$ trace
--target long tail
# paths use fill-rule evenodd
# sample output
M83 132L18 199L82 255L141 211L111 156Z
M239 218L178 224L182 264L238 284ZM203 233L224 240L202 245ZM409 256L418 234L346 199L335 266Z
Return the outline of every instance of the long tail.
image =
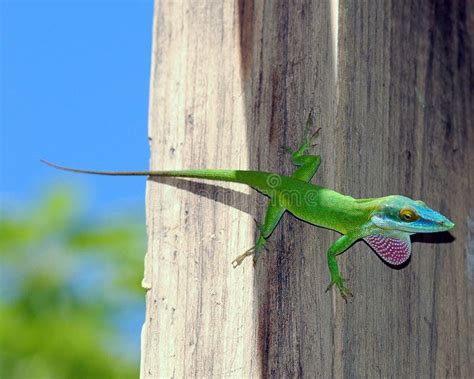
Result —
M65 171L84 174L100 175L113 176L143 176L160 175L159 171L155 173L148 171L100 171L94 170L80 169L62 166L48 161L43 159L39 161L53 168Z
M58 165L41 159L41 162L49 166L60 170L77 173L86 174L114 176L135 176L172 177L195 178L238 183L245 184L271 197L282 188L283 182L293 181L301 183L299 180L289 177L267 172L236 170L182 170L160 171L100 171L72 168Z

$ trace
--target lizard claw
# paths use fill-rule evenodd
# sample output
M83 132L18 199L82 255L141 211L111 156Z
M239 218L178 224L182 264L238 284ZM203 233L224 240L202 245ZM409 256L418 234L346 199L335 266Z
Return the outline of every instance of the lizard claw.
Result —
M242 254L237 257L231 262L233 267L233 268L237 268L244 260L245 258L254 254L255 248L256 247L252 247ZM255 263L255 258L254 260L254 265Z
M312 136L306 135L305 138L305 144L309 146L307 147L315 148L313 147L317 146L316 140L318 139L319 133L321 129L321 127L319 127L310 135Z
M309 115L304 129L303 136L303 142L301 146L297 150L293 150L288 147L284 147L285 151L291 154L293 159L297 159L306 153L310 148L314 148L317 144L316 141L320 131L321 127L317 128L312 134L311 131L313 129L312 116L312 110Z
M233 267L235 268L241 264L246 257L254 255L253 256L253 263L255 268L256 264L256 263L260 253L262 249L265 250L267 249L266 244L266 240L262 236L262 232L263 226L256 221L255 221L260 230L260 236L255 246L252 247L246 251L242 254L235 258L232 262Z
M353 295L351 291L347 288L343 287L338 289L340 290L340 293L345 302L347 303L348 299L348 297L353 297Z
M287 153L292 154L290 155L294 154L294 152L291 148L286 146L282 146L281 148Z
M320 127L316 129L313 133L310 138L310 140L312 140L316 139L319 134L319 133L321 129L321 127Z
M327 293L334 285L335 283L338 288L340 293L340 294L346 303L349 297L354 297L352 293L348 288L344 287L344 281L348 281L347 280L340 277L339 277L335 279L332 279L326 290Z

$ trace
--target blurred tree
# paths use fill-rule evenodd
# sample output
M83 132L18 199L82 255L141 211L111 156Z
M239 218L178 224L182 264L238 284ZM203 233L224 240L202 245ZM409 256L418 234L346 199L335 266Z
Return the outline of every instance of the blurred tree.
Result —
M139 334L141 318L144 313L144 298L140 283L143 273L143 258L146 240L143 219L128 215L117 215L98 224L94 223L81 211L80 202L71 190L61 189L50 192L34 206L27 206L24 210L12 209L2 209L0 223L0 378L134 378L138 376L139 367Z

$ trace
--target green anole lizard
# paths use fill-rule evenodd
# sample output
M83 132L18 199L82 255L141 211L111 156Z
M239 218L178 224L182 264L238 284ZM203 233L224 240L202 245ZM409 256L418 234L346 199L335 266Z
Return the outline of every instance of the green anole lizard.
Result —
M290 177L268 172L235 170L214 170L210 169L196 170L161 171L106 171L84 170L60 166L43 160L42 162L55 168L78 173L117 176L141 176L194 178L246 184L270 198L270 202L266 212L264 223L259 226L260 235L255 246L236 258L232 263L235 268L248 256L253 255L254 265L267 241L286 210L310 224L340 232L342 236L334 242L327 252L327 262L330 270L331 280L327 290L335 285L344 299L353 294L344 285L344 280L340 275L336 256L342 253L358 240L363 238L383 260L392 265L400 265L407 261L411 254L410 234L448 231L454 227L454 223L422 202L413 200L404 196L394 195L378 198L356 199L327 188L309 183L319 167L321 160L320 155L310 155L306 152L312 147L319 130L311 135L311 113L306 124L304 142L296 151L291 151L291 161L297 168Z

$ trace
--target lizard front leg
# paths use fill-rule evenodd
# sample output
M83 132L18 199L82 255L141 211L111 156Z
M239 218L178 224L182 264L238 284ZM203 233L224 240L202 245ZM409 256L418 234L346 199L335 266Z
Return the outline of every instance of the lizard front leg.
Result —
M347 302L347 298L350 296L353 296L351 292L348 288L344 287L344 282L347 279L344 279L340 276L336 256L342 253L350 247L358 238L354 237L350 235L344 235L337 240L329 249L327 255L327 261L331 276L331 281L329 285L326 290L327 293L335 284L337 286L343 299Z
M307 151L311 148L315 146L315 141L319 134L319 129L310 134L313 127L312 120L312 113L310 113L306 122L302 144L294 151L288 148L287 150L291 153L291 162L298 167L293 173L291 177L307 182L309 182L318 170L321 160L320 156L307 154Z

